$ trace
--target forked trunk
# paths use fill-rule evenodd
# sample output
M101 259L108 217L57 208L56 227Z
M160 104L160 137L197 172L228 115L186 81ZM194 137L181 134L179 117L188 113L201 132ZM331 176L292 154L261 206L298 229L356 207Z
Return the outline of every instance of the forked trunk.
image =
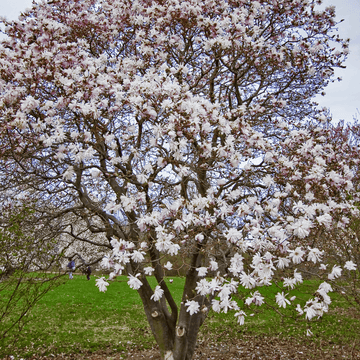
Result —
M205 319L207 315L208 311L204 304L204 300L203 296L202 299L198 299L199 303L203 305L203 311L199 312L188 317L187 325L183 326L181 324L182 313L186 311L184 304L180 312L179 324L176 328L175 341L173 353L173 360L192 360L196 347L197 339L199 330Z
M158 345L162 359L171 360L192 360L194 353L199 330L207 315L210 303L210 300L203 296L197 295L195 291L197 276L195 266L187 273L179 316L178 315L178 309L164 281L159 281L160 286L164 291L164 296L158 301L151 300L151 296L153 292L145 276L141 278L143 284L138 291L143 303L145 312L153 334ZM200 307L200 311L191 315L187 310L186 302L189 299L199 302ZM171 312L167 309L169 303Z
M149 323L156 341L159 347L161 358L165 360L191 360L194 354L199 330L205 319L207 314L207 310L190 316L183 304L180 311L179 320L177 324L170 324L165 315L161 310L160 307L154 307L150 310L149 308L145 309ZM199 302L202 301L198 299Z
M140 277L142 284L138 291L143 303L145 313L155 339L158 345L162 359L171 360L192 360L195 349L199 330L207 315L211 299L198 295L195 289L197 284L198 276L196 269L200 266L203 259L201 252L202 244L197 244L196 249L192 255L190 266L187 272L179 314L177 303L176 304L164 279L164 272L160 263L160 257L158 252L155 247L151 247L149 251L153 264L155 277L159 285L163 291L163 295L157 302L150 298L154 293L143 271ZM196 301L200 307L200 311L191 315L187 310L186 303L189 300ZM133 273L135 268L134 263L130 262L128 265L128 272ZM151 238L155 238L155 234L151 233Z

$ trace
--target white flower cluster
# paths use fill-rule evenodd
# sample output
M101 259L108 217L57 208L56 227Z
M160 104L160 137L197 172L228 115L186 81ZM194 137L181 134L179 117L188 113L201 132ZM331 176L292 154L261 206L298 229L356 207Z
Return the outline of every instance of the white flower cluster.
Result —
M212 309L216 312L222 312L226 313L231 310L235 310L235 315L238 319L239 324L243 324L245 320L245 312L240 309L236 301L232 300L232 295L237 292L240 285L250 290L257 286L270 285L276 269L283 270L292 264L296 265L306 261L315 263L320 262L323 254L319 249L309 247L305 250L299 246L293 250L287 249L284 243L287 256L279 257L273 255L268 251L263 254L257 253L253 256L251 264L252 271L247 274L244 270L244 258L240 253L235 253L230 260L229 270L235 279L227 280L219 275L209 279L203 278L211 271L217 271L219 266L215 259L210 259L208 267L200 267L196 269L199 277L195 290L199 296L217 296L211 301ZM124 270L124 266L131 260L138 263L144 262L145 256L146 243L141 243L138 249L133 243L122 240L112 239L111 244L113 248L112 256L103 258L102 265L107 268L113 267L114 271L109 276L110 280ZM333 290L330 285L325 282L320 285L314 298L309 300L303 308L297 303L296 310L310 320L315 316L320 317L326 312L331 301L327 293ZM303 283L302 275L295 269L292 277L284 277L283 286L291 290L297 285ZM260 307L266 300L257 289L245 300L245 304L249 306L253 304ZM276 294L275 300L279 307L285 308L295 300L295 296L288 298L288 294L283 291ZM128 283L131 288L137 290L142 286L141 273L135 275L129 275ZM190 315L195 314L200 311L200 304L195 300L189 299L185 304ZM340 266L334 265L328 276L328 280L333 280L341 276L342 270ZM159 301L163 295L163 289L157 285L150 300ZM100 291L105 291L108 284L103 277L95 281ZM356 264L348 260L343 267L347 270L356 270ZM153 275L154 267L148 266L143 269L145 275ZM163 241L170 246L173 237L160 237ZM168 260L163 266L167 270L172 270L173 264ZM161 232L161 227L157 227L158 233ZM322 263L320 269L326 269Z
M330 297L327 293L332 291L331 285L323 281L316 292L314 299L307 300L303 310L299 304L298 304L296 309L300 315L305 314L306 319L310 320L316 316L319 318L323 316L324 312L328 312L328 306L330 305L331 301Z
M231 299L231 295L236 292L239 284L250 290L256 286L269 285L276 269L272 260L276 258L267 251L262 257L258 253L253 257L252 264L253 271L247 275L243 270L243 256L237 253L233 256L229 270L234 276L239 278L240 283L234 280L228 281L218 275L218 276L210 280L204 279L200 279L197 284L196 290L199 295L204 296L216 294L220 300L212 299L212 307L214 311L227 313L230 310L234 310L239 323L243 325L245 314L243 310L240 311L238 304ZM303 309L297 304L296 310L301 314L305 314L306 318L310 320L315 316L321 317L323 313L328 311L328 307L331 302L328 292L332 291L331 286L324 281L317 290L315 298L308 301ZM308 247L308 252L304 251L300 246L293 250L288 250L288 256L285 258L277 258L276 262L278 269L283 269L291 264L298 264L306 260L315 263L319 262L323 253L316 248L312 248ZM295 268L292 278L284 278L283 286L293 290L296 285L303 283L302 275ZM288 298L284 292L280 292L275 295L275 300L279 307L284 308L297 298L294 296ZM261 306L264 302L264 298L259 291L255 291L245 301L246 306L252 305ZM200 310L200 306L196 301L192 300L186 303L188 311L191 315L196 313ZM331 281L341 275L341 268L335 265L328 277ZM347 261L344 268L348 270L356 270L356 264L351 261ZM206 268L198 268L199 276L204 276L207 270Z

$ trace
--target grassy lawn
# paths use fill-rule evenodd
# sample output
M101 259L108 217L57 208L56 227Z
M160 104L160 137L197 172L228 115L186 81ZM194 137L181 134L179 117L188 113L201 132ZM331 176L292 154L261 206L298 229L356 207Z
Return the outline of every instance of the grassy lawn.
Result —
M128 287L126 277L119 277L112 282L105 293L98 292L93 275L88 282L85 276L75 275L73 279L49 292L38 304L28 316L29 321L20 334L7 336L0 344L0 357L12 354L20 358L38 354L44 355L85 351L93 351L108 347L114 351L125 352L130 347L149 348L155 344L144 314L141 302L137 292ZM306 338L306 332L309 327L314 335L307 341L326 341L334 344L345 343L351 345L356 338L360 339L360 315L348 306L346 302L338 296L332 295L334 301L329 311L322 319L308 322L303 319L296 318L296 314L287 309L281 311L292 317L284 317L278 313L279 308L276 304L273 311L263 306L259 308L243 306L247 314L245 325L239 327L233 314L217 314L212 312L203 327L199 338L203 339L211 335L221 340L223 336L240 337L245 334L250 335L266 335L302 338ZM289 294L297 296L297 300L303 301L301 293L305 292L312 294L317 287L314 282L306 281L300 290L294 290ZM180 303L184 279L175 277L173 283L168 285L174 292L176 301ZM260 290L268 295L274 294L278 291L274 285ZM241 305L243 301L240 295L238 300ZM156 279L152 279L154 287Z

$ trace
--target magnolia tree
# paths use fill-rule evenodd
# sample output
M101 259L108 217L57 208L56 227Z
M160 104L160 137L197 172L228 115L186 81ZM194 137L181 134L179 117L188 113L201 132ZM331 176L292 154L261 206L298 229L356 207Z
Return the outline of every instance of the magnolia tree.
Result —
M70 258L76 258L80 260L77 265L98 263L109 249L109 245L106 241L106 237L96 231L92 232L88 229L87 223L72 209L70 213L64 207L59 210L60 203L54 204L54 198L49 199L42 191L37 191L34 182L28 187L28 177L20 178L16 175L21 171L14 161L5 154L0 160L0 228L5 232L0 245L5 250L0 256L0 267L8 269L3 275L21 267L28 272L45 270L57 272L61 268L66 269ZM7 235L8 229L18 231L16 235L19 240L15 240ZM14 229L13 220L15 218L17 229ZM13 250L19 249L13 256ZM15 174L16 179L10 174Z
M356 215L356 189L353 180L357 170L358 154L350 141L343 150L334 139L335 132L325 111L318 110L311 99L333 81L334 68L342 66L348 52L348 44L335 33L334 7L319 10L315 1L301 0L173 0L169 1L83 0L55 0L37 4L14 22L5 22L7 36L0 49L1 152L8 160L8 178L24 179L24 188L34 188L55 205L51 215L73 214L86 223L89 231L105 235L110 251L103 264L112 269L110 279L123 272L127 273L129 286L139 292L149 324L164 359L192 359L198 332L209 311L224 312L233 311L240 324L244 322L247 304L264 304L264 298L256 288L268 285L275 279L284 279L275 300L280 307L294 306L306 319L322 316L330 303L331 282L345 272L357 269L349 253L343 268L337 265L327 268L322 262L321 234L346 227L350 217ZM321 267L326 280L305 304L287 296L287 291L303 281L297 266L307 261ZM187 272L181 304L174 301L167 275L171 269ZM232 298L240 287L253 290L242 306ZM104 277L96 281L100 291L105 291L108 283ZM159 284L152 289L147 276L154 276Z
M85 267L90 266L99 266L102 259L112 248L104 234L96 232L92 233L88 228L87 223L78 217L68 214L61 219L62 225L58 232L59 238L57 244L57 252L63 252L63 257L61 263L61 267L67 271L69 270L67 267L69 260L75 260L75 269L85 270Z

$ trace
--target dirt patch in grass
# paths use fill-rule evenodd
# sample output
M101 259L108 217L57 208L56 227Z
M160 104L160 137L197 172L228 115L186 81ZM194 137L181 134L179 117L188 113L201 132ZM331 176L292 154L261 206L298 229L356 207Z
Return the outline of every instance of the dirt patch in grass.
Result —
M262 359L281 360L293 360L316 359L320 360L331 359L342 359L351 360L360 359L360 338L354 339L354 343L350 346L342 346L323 341L318 344L310 340L283 339L275 337L257 336L244 336L240 339L232 339L220 340L220 337L210 340L203 341L198 344L194 358L194 360L235 360L239 359L258 360ZM130 348L126 351L118 352L113 352L110 348L90 353L48 355L46 356L34 356L30 359L37 360L44 360L46 359L59 360L140 360L145 359L160 360L159 352L156 346L152 348L144 350L134 348Z
M335 308L330 310L329 313L329 314L333 314L334 313L341 316L346 317L357 319L360 319L360 315L359 308L352 307L346 308L337 307Z

